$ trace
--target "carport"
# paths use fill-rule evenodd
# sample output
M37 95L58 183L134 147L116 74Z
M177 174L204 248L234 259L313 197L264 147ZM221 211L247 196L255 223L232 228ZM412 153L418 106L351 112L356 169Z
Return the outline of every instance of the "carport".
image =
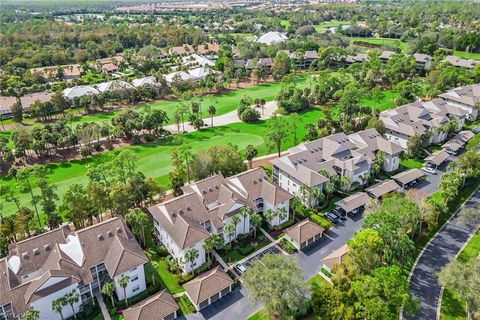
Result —
M446 161L450 156L446 151L442 149L443 150L439 150L431 154L431 155L424 159L425 163L435 167L435 169L436 169Z
M364 208L367 203L371 200L367 193L363 192L358 192L354 194L336 202L336 206L347 214L349 213L352 214L357 213L360 209Z
M415 169L410 169L393 176L392 179L403 189L409 188L409 187L417 182L421 179L426 176L426 175L422 170L414 168Z
M389 179L376 184L366 189L367 194L373 198L379 199L385 195L386 194L397 191L399 189L399 185L393 180Z

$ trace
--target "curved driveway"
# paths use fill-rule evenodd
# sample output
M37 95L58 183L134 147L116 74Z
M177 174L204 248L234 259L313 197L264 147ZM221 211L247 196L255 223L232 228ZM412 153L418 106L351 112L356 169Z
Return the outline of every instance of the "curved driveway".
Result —
M411 289L414 296L421 301L420 309L414 317L409 317L405 315L403 319L413 319L432 320L437 319L437 308L439 301L441 287L437 279L437 274L459 251L472 233L476 231L476 226L458 224L458 210L446 225L438 232L425 249L413 271L410 281ZM480 204L480 189L477 189L473 195L466 201L465 206L470 206Z

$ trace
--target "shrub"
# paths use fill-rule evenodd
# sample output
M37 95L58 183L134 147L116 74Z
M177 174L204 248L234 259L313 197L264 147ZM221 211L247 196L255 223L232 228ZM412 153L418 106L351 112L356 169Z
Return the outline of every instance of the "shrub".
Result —
M144 138L146 142L152 142L156 140L156 137L154 135L150 134L149 135L148 133L144 135Z
M105 143L105 147L109 150L113 150L114 148L113 143L110 141L109 141Z
M165 257L169 255L169 253L167 249L165 247L161 246L156 246L155 249L156 254L161 257Z
M141 138L137 135L135 135L131 137L130 141L131 145L137 145L141 144Z
M95 143L94 146L94 150L98 152L100 152L102 149L102 147L100 143Z
M328 220L316 214L312 214L309 218L312 222L316 223L322 227L326 230L330 229L331 227L331 222Z
M91 153L91 151L89 147L85 145L80 148L80 153L82 157L86 157L90 155Z
M254 247L252 245L248 245L248 246L238 248L237 250L244 256L246 256L253 252L254 251Z
M177 275L176 278L178 284L181 285L182 285L193 279L194 276L191 274L183 274L181 275Z
M244 122L248 123L252 123L258 121L260 118L260 113L252 108L251 107L247 107L240 115L240 119Z
M290 254L292 254L296 252L297 250L292 243L287 240L288 239L283 238L279 243L280 247L286 252Z

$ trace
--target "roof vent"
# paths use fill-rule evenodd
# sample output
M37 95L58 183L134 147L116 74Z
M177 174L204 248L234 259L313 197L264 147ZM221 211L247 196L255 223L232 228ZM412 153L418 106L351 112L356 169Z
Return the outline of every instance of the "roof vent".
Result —
M209 192L212 192L213 190L213 188L211 187L209 187Z
M217 186L216 184L215 189L217 189L218 191L219 188L218 184Z
M122 233L123 231L121 227L117 227L116 230L118 234Z
M260 176L259 181L259 182L263 182L261 181L263 180Z
M100 235L97 235L97 238L99 241L104 240L104 236L102 234L98 234Z
M257 181L255 180L252 182L255 184L257 184Z
M187 212L188 211L191 211L191 208L190 207L186 207Z
M25 260L26 260L30 257L29 256L28 252L23 252L22 254L22 258Z
M38 253L40 253L38 248L34 248L33 251L33 255L35 256L40 254Z
M111 230L108 230L107 233L108 238L109 237L113 237L113 234Z
M205 190L202 191L203 194L207 194L207 191Z
M182 209L180 209L179 212L180 216L181 215L184 213Z
M49 244L45 244L44 246L44 250L46 251L50 251L50 245Z

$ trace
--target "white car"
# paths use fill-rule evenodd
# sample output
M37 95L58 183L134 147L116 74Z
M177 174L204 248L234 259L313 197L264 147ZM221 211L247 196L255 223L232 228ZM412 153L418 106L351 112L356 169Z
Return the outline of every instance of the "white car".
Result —
M423 169L422 170L427 173L434 174L436 174L436 170L434 168L426 166L425 166L421 168Z

